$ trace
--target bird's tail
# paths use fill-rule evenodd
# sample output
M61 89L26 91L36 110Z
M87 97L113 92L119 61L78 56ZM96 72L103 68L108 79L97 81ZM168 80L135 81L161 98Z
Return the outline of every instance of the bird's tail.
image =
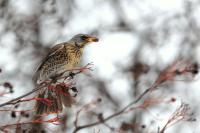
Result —
M67 88L61 85L57 85L54 90L48 89L46 89L39 93L37 97L37 101L35 105L36 114L39 115L47 114L58 113L62 111L63 107L63 104L66 107L71 107L71 105L75 103L75 101L74 97L71 96Z

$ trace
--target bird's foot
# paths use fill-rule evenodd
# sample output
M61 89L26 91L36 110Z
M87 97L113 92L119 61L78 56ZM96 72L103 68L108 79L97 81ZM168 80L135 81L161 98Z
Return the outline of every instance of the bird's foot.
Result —
M75 73L71 72L69 72L69 77L70 75L71 79L73 79L75 75Z

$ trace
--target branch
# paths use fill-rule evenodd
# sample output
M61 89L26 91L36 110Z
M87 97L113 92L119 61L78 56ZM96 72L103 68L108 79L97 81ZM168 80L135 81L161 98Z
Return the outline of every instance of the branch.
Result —
M188 120L194 120L193 118L191 119L189 114L190 108L188 104L182 103L180 106L180 108L179 106L168 120L166 124L164 126L159 133L164 133L168 126L178 123L179 121Z
M51 118L47 120L45 120L37 119L32 121L20 122L12 124L5 125L0 127L0 130L4 132L7 132L6 128L10 128L14 126L24 125L31 124L35 124L50 123L55 125L59 125L59 123L58 123L60 119L58 116L57 117Z
M151 87L147 89L141 94L140 94L136 100L134 100L131 102L126 106L119 111L105 118L103 118L95 122L81 126L79 126L75 125L75 129L74 129L73 133L75 133L82 129L98 125L103 123L115 117L120 115L126 111L129 108L133 105L139 102L147 93L152 91L154 90L160 85L167 81L174 79L175 76L178 75L184 75L188 73L194 75L198 73L198 67L196 63L192 63L182 60L178 60L174 62L162 71L158 76L156 80Z
M19 103L21 98L23 98L32 94L49 85L55 81L55 80L51 80L50 82L46 83L45 84L45 80L43 84L37 87L31 91L25 94L11 100L4 103L0 104L0 107L7 106L7 105L11 105L12 104L13 105ZM72 76L70 75L63 77L58 77L56 80L59 80L64 78L65 79L69 78L70 77ZM81 70L75 73L72 74L76 75L82 72L84 70L80 69L79 70ZM75 69L77 70L79 69Z
M50 84L46 84L41 86L40 86L32 90L32 91L18 97L4 103L0 104L0 107L6 106L11 104L15 104L19 102L17 101L20 100L20 99L30 95L35 92L36 92L42 88L47 86L48 85Z
M135 104L141 99L142 99L142 97L155 87L157 86L152 86L152 87L146 90L135 100L131 102L126 106L119 111L114 113L114 114L111 115L105 118L102 117L101 119L95 122L81 126L79 126L77 125L77 121L78 121L76 117L75 124L75 128L73 132L74 133L75 133L82 129L95 126L103 123L115 117L120 115L125 112L128 108ZM76 113L78 114L81 112L79 111Z

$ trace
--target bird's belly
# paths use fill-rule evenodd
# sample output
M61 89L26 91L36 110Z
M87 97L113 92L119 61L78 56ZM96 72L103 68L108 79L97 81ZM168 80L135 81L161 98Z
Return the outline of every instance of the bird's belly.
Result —
M61 74L66 71L71 70L72 70L79 64L80 60L80 58L75 57L77 56L71 55L67 55L69 56L58 56L53 59L53 58L49 60L44 64L43 69L40 74L40 81L44 81L51 78L55 77Z
M61 64L57 64L57 65L49 67L43 70L40 74L41 75L40 78L42 80L44 80L54 77L63 71L64 71L65 67L65 66Z
M42 75L41 80L44 80L58 76L60 74L64 73L64 72L69 70L69 71L74 69L77 65L79 62L78 60L73 60L73 62L69 62L67 63L66 61L62 63L64 64L55 64L54 66L48 67L49 68L45 70L40 74Z
M75 59L66 65L66 69L71 70L75 68L76 68L80 61L79 59L75 60Z

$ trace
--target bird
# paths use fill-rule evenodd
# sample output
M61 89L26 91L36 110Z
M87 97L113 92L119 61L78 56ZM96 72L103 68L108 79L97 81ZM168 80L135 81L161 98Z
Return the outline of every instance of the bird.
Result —
M75 68L80 62L85 46L93 42L98 42L99 40L98 38L87 34L78 34L74 36L69 40L69 41L58 44L52 47L37 69L33 77L34 80L36 85L38 85L49 79L53 79L61 74L67 70L71 70ZM49 114L61 112L63 108L63 104L66 107L71 106L70 104L71 100L70 97L60 94L56 93L49 89L42 89L44 90L38 92L37 98L43 99L45 98L51 100L51 104L49 105L40 100L36 100L35 108L37 116L38 115ZM65 93L69 93L67 89L62 86L60 86L55 89L59 89Z

